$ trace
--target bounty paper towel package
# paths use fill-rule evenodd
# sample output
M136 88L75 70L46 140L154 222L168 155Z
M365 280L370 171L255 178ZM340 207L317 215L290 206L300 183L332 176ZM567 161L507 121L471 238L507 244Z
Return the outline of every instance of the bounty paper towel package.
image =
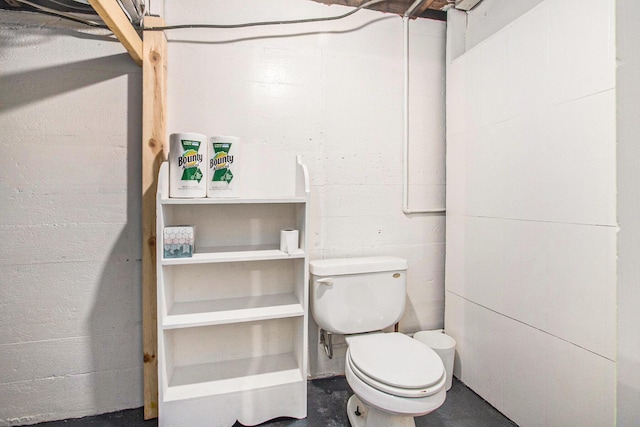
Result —
M237 197L237 186L239 171L239 151L240 139L232 136L214 136L209 139L208 148L208 166L207 189L207 197Z
M206 182L207 136L196 133L176 133L170 135L169 170L169 197L176 198L189 198L206 197Z

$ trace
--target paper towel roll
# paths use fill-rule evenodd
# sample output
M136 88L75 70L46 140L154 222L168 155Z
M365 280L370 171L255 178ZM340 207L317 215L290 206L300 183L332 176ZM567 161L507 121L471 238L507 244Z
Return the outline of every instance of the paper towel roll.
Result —
M207 138L205 135L196 133L176 133L170 135L169 168L169 196L173 198L189 198L206 197L206 170L205 168L207 156Z
M240 159L239 155L240 147L240 138L232 136L213 136L209 139L208 148L208 158L207 197L238 197L237 184L240 174Z
M299 249L299 243L298 245L299 238L299 234L298 230L286 229L281 231L280 242L280 251L290 254L297 252Z

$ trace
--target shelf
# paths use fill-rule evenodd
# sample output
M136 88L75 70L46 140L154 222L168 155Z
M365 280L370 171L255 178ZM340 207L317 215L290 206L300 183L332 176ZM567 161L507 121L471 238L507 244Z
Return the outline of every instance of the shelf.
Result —
M236 392L259 389L297 382L306 381L297 363L293 353L280 354L186 366L175 367L164 395L164 400L169 401L189 399L205 396L228 394Z
M300 316L304 316L304 309L294 293L287 294L278 294L249 297L174 303L162 324L163 329L170 329L244 322Z
M305 253L301 250L295 253L289 254L282 252L273 245L249 245L247 246L238 246L207 248L197 248L197 252L191 257L187 258L161 258L161 265L183 265L190 264L232 262L268 260L288 259L305 258Z
M282 154L260 144L249 144L243 148L243 162L251 173L244 174L238 198L169 198L169 173L167 161L160 166L156 199L156 236L157 308L158 368L160 427L171 427L186 423L194 427L232 425L236 419L252 426L281 416L306 417L306 400L308 361L308 236L310 189L307 169L298 155L291 163L282 160ZM185 224L195 227L195 253L189 258L164 258L164 227ZM279 250L282 229L298 229L300 249L290 255ZM278 173L273 173L273 164L278 164Z
M161 198L160 203L164 205L218 205L241 204L277 204L300 203L306 203L306 197L300 197L292 196L290 197L273 197L263 198L259 197L226 198Z

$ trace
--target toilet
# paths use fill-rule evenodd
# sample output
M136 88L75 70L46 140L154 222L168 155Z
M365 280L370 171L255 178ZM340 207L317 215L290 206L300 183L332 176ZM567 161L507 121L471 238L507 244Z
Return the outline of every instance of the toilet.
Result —
M392 326L402 317L406 302L406 281L407 263L405 259L394 257L367 257L363 258L330 259L310 261L311 280L310 301L313 318L321 329L330 333L345 335L348 346L345 363L346 380L354 392L347 404L348 417L352 427L415 427L414 417L430 413L442 405L446 396L445 386L446 378L444 366L440 357L431 349L420 342L400 333L383 333L382 329Z

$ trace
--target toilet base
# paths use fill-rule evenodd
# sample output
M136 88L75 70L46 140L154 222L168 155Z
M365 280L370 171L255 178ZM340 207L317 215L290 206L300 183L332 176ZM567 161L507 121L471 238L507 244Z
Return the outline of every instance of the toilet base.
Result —
M364 404L354 393L349 399L347 403L347 411L349 421L352 427L416 427L414 417L392 414ZM361 415L356 415L357 412Z

